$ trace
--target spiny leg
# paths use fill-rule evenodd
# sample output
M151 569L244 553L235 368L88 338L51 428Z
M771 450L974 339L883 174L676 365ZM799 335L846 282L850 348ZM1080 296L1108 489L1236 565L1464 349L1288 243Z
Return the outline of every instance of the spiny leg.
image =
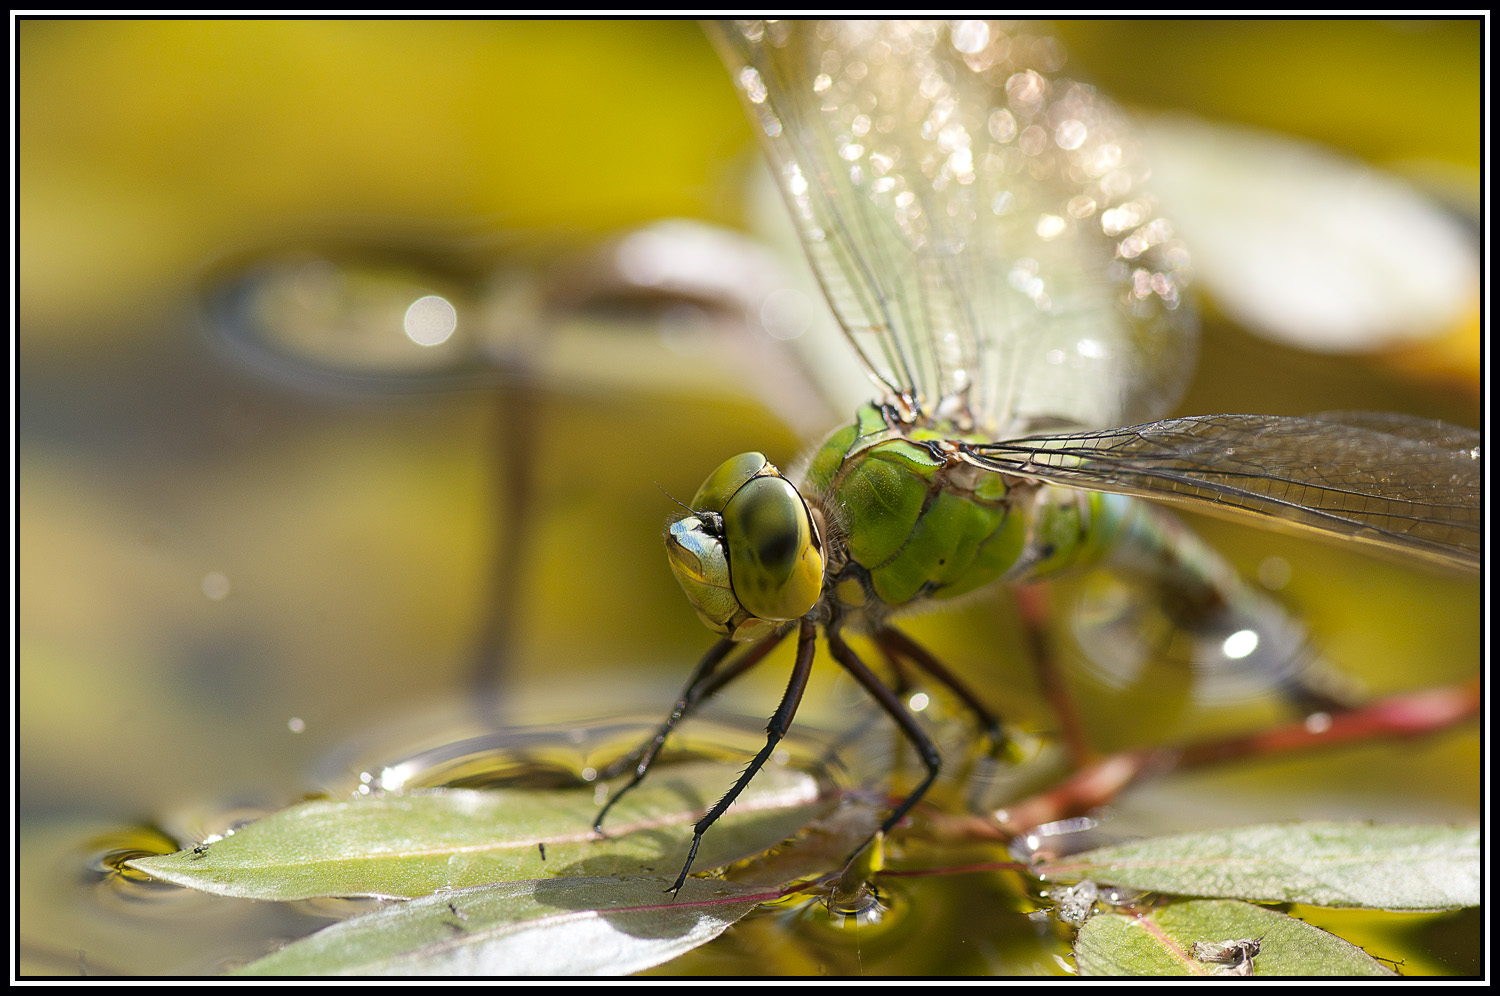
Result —
M1078 768L1094 759L1096 754L1089 741L1084 724L1053 652L1047 629L1048 610L1041 583L1015 588L1016 602L1019 610L1024 634L1041 690L1059 724L1062 739L1072 764Z
M863 686L897 724L916 749L927 771L926 777L891 813L883 822L877 833L884 834L893 829L928 790L940 772L942 760L939 751L901 702L860 659L843 640L834 624L825 631L831 652L840 665ZM868 844L868 840L855 850L856 855Z
M836 738L827 745L821 757L821 763L826 766L841 764L839 758L848 747L863 740L875 726L882 722L882 713L861 710L857 713L858 721L841 731ZM889 686L898 698L906 698L911 687L905 665L886 648L880 647L891 674L891 682Z
M955 694L973 715L982 730L997 748L1007 742L1001 722L979 699L966 683L953 673L925 648L900 631L890 627L884 627L874 634L874 641L891 660L904 658L935 679Z
M880 641L877 633L876 640L877 646L883 656L891 675L891 680L888 686L895 694L901 697L905 697L912 687L912 683L907 673L907 669L902 656L894 645L888 645Z
M730 667L721 672L716 670L730 652L741 645L726 638L715 643L696 666L673 709L651 740L605 768L601 773L601 779L607 780L621 773L630 763L638 760L632 779L608 800L597 816L594 825L595 832L602 833L602 824L608 811L642 780L662 749L667 738L676 725L701 702L761 661L785 638L785 632L767 638L754 645Z
M738 796L764 765L788 729L799 705L811 671L816 641L816 624L805 617L800 624L796 657L787 688L776 710L767 725L767 744L753 759L730 790L694 825L694 833L687 858L674 884L667 890L675 895L683 885L705 832L733 803Z
M758 664L780 644L791 631L788 630L750 645L749 650L728 666L715 671L704 683L698 693L696 701L706 700L714 696L717 692Z

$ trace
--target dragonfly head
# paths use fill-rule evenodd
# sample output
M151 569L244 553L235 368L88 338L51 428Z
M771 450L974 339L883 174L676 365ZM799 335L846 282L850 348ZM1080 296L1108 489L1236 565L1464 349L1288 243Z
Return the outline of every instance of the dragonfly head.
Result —
M822 587L824 560L821 534L801 493L759 452L736 455L718 467L701 486L691 504L692 513L671 523L665 536L671 568L706 626L736 640L752 640L771 633L783 622L799 618L817 603Z

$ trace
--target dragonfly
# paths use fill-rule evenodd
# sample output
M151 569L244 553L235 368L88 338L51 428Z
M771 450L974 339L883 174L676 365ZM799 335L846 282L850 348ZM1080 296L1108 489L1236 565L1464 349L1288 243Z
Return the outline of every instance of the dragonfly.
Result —
M1471 429L1396 413L1336 412L1301 417L1229 414L1165 418L1195 368L1196 324L1189 294L1192 259L1149 191L1147 159L1127 118L1092 87L1063 78L1061 46L1031 25L986 22L739 22L709 26L769 161L807 256L845 337L874 386L874 396L788 476L759 452L737 455L713 471L665 534L671 568L702 621L721 637L695 667L667 719L633 755L634 773L597 815L599 833L612 806L643 779L681 719L796 633L793 670L761 748L724 796L701 816L671 893L681 888L705 834L767 762L797 713L819 642L897 725L925 767L920 782L886 814L876 835L891 832L921 799L942 771L942 755L894 692L844 639L866 633L892 662L907 662L955 692L998 744L1006 738L1000 723L944 665L893 624L905 611L942 605L994 584L1022 585L1065 571L1108 566L1127 576L1180 627L1223 639L1226 657L1243 656L1232 641L1272 631L1284 613L1160 506L1171 505L1361 544L1370 550L1464 572L1480 567L1481 436Z

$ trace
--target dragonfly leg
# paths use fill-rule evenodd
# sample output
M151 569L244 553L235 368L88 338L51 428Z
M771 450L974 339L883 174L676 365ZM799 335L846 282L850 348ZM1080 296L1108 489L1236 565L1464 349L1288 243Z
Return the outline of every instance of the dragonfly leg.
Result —
M640 782L661 751L667 738L679 722L693 711L696 706L765 658L785 638L783 633L767 638L755 644L728 668L718 671L719 665L739 644L726 638L715 643L696 666L673 709L652 738L633 751L606 767L600 774L601 780L608 780L623 772L631 763L636 765L630 780L605 803L594 823L594 830L600 834L605 816L614 805Z
M1071 762L1079 767L1096 757L1066 680L1053 653L1047 626L1048 609L1042 587L1045 582L1020 586L1014 590L1025 638L1031 653L1033 667L1043 694L1059 725L1061 736Z
M796 657L787 688L776 710L767 725L767 743L752 760L732 787L694 826L694 833L688 855L674 884L667 890L675 895L681 888L692 864L704 833L733 803L738 796L764 765L790 726L806 687L811 670L816 643L816 623L805 617L800 624Z
M780 645L790 631L788 630L751 645L747 651L727 667L716 671L705 681L693 703L689 705L690 710L698 702L712 697L721 689L760 663L773 650Z
M925 794L940 772L942 760L939 751L901 702L860 659L841 637L835 624L825 630L830 650L836 660L881 706L894 721L917 750L927 771L924 780L894 808L881 825L878 834L888 833ZM866 846L867 841L856 849L856 854Z
M906 659L953 692L973 715L983 733L998 747L1008 742L1000 721L979 699L963 680L953 673L925 648L897 629L890 627L883 627L873 635L878 647L893 661Z
M889 670L891 677L888 687L898 696L905 696L911 689L912 685L903 659L893 647L882 643L877 634L876 641Z

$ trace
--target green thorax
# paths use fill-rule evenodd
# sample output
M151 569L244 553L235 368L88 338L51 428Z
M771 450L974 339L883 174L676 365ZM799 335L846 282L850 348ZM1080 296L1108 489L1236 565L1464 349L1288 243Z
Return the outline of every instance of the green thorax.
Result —
M834 432L810 458L799 490L822 511L828 526L830 553L825 589L846 610L869 612L913 606L924 601L956 598L999 580L1022 581L1095 559L1119 528L1130 503L1108 495L1054 488L984 470L965 461L956 443L982 441L932 427L906 426L884 407L871 403L860 408L854 423Z

